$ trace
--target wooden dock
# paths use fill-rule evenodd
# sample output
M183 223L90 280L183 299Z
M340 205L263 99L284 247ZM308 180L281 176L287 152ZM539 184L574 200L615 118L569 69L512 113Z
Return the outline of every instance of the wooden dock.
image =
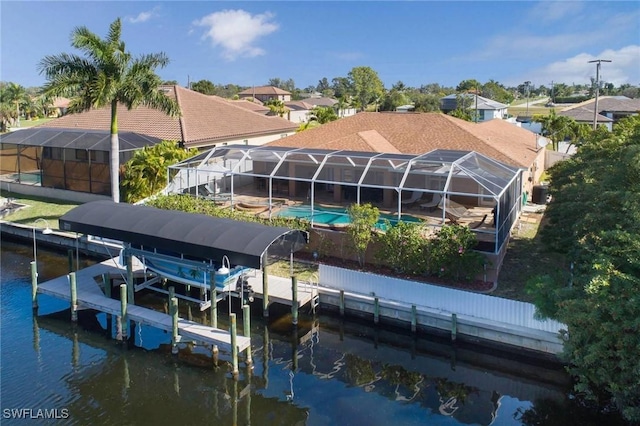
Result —
M77 297L79 308L87 308L118 316L121 312L120 301L107 297L104 293L96 279L101 280L103 274L108 274L113 278L126 276L126 269L121 266L113 258L76 272ZM212 345L216 345L222 349L231 350L231 336L228 331L214 328L195 322L179 318L178 323L179 334L183 339L192 340ZM172 328L172 316L153 310L128 303L127 308L127 316L129 320L171 332ZM69 281L67 276L62 276L38 285L38 292L71 302ZM236 336L236 345L239 352L250 347L250 337Z
M268 276L268 293L269 303L277 303L289 306L293 306L293 301L292 282L291 278L286 278L270 275ZM313 295L311 285L298 279L297 303L298 307L302 307L311 301ZM254 274L249 274L248 281L253 290L255 298L263 299L262 271L256 270Z

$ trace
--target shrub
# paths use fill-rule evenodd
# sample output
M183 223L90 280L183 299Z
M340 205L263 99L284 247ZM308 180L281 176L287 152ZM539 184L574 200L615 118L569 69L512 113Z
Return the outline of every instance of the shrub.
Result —
M476 243L476 236L468 227L457 225L443 226L434 239L430 240L428 253L429 261L429 272L434 275L449 279L461 280L472 280L483 268L484 259L482 255L472 250Z
M386 228L386 232L381 234L377 237L380 247L379 251L375 255L377 261L391 268L398 273L407 273L416 275L425 273L427 270L427 247L428 241L422 234L422 225L408 222L399 222L393 227L388 220L385 222Z

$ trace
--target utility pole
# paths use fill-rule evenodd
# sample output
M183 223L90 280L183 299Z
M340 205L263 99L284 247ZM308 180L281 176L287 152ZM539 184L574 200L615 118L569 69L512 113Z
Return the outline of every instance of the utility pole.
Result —
M531 82L530 81L526 81L524 82L526 89L527 102L526 107L526 116L529 117L529 104L530 86Z
M595 131L597 127L598 106L599 88L600 85L599 76L601 64L603 62L609 62L607 63L613 62L610 60L598 59L596 60L588 61L588 63L596 63L596 74L595 87L596 85L595 92L594 114L593 123L593 130Z
M555 82L551 81L551 102L554 103L555 103L554 96L554 83Z

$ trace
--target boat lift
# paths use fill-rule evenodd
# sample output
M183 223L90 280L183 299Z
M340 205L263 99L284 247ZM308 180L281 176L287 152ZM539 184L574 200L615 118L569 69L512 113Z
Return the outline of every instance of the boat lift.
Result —
M183 254L178 257L160 253L156 249L134 248L130 246L123 249L120 258L125 260L130 255L138 259L143 268L145 278L143 282L133 286L136 292L146 289L165 294L169 294L168 290L156 285L166 280L176 282L189 287L198 287L201 291L201 298L197 299L188 295L174 294L178 298L198 304L201 312L211 307L212 294L211 290L215 288L215 295L216 303L229 297L237 297L243 300L253 301L253 290L248 281L249 276L256 276L256 270L239 265L231 266L227 257L223 258L222 265L215 265L212 260L196 260L186 259Z

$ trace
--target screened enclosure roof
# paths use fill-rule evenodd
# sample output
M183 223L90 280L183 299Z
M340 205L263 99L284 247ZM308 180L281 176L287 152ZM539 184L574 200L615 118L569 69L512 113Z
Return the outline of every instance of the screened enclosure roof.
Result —
M332 180L323 176L323 169L330 165L355 169L352 185L387 186L374 183L373 172L383 170L399 175L399 184L388 187L403 190L424 190L424 188L412 187L410 181L407 177L411 174L424 174L445 177L447 182L441 191L446 191L452 177L466 177L472 179L485 189L488 194L498 197L520 173L520 169L505 164L474 151L435 150L419 155L395 153L384 153L338 150L295 148L268 146L229 145L215 148L170 167L174 169L191 168L204 171L210 169L212 164L223 164L228 171L224 174L247 174L268 178L286 178L312 182L345 183L338 180ZM301 164L316 169L310 176L289 176L289 164ZM240 167L244 160L264 162L269 165L261 171L240 172Z
M308 242L308 233L283 227L276 227L212 217L205 215L158 209L153 207L103 201L95 201L78 206L61 217L59 221L61 230L75 232L102 237L200 258L214 260L217 264L221 264L223 256L227 256L232 265L238 264L252 268L260 268L262 256L268 249L270 255L287 255L300 249Z
M0 135L0 143L27 146L79 149L99 151L110 151L110 131L100 131L38 127L23 129ZM132 132L118 132L120 152L135 150L151 145L159 143L161 139Z

